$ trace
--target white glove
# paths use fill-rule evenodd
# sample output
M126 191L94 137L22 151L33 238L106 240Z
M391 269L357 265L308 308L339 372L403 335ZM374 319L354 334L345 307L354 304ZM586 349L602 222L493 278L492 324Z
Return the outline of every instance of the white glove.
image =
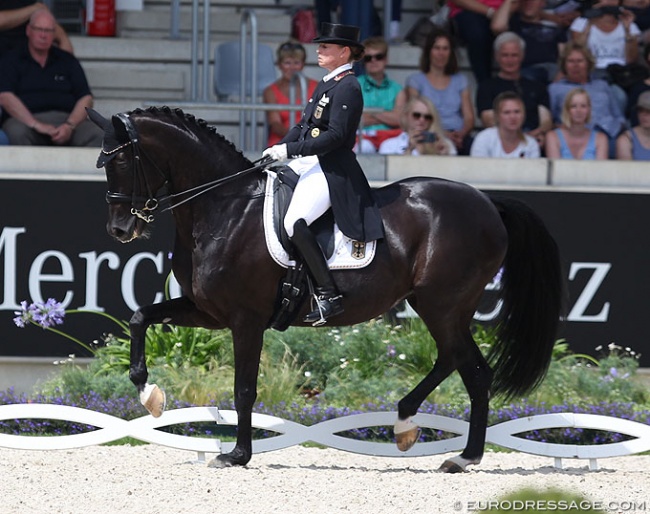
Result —
M262 154L265 158L267 156L277 161L284 161L288 159L287 150L287 144L278 144L264 150Z

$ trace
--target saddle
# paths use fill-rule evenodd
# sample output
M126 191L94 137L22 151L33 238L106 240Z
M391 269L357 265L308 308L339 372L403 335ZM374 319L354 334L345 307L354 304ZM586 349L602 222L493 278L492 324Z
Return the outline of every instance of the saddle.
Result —
M284 219L299 177L291 168L285 165L276 165L267 169L268 175L265 194L264 217L265 238L270 255L277 264L287 269L286 277L280 281L274 313L267 327L282 331L286 330L298 313L310 289L309 277L300 255L294 248L284 228ZM334 270L363 268L371 263L376 252L377 241L361 242L348 239L336 226L332 209L329 210L309 226L313 232L330 268Z

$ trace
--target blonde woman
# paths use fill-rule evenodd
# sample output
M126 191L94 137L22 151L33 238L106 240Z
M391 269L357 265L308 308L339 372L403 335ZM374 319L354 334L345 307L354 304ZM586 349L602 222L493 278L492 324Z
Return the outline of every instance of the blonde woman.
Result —
M567 93L563 105L561 116L562 126L548 133L546 139L546 154L548 158L555 158L589 160L600 160L607 159L608 151L608 141L606 135L588 126L591 120L591 98L584 88L575 88Z
M514 92L508 91L500 94L494 99L493 109L495 117L495 126L487 128L478 133L474 139L470 153L471 157L522 158L540 158L540 147L534 138L524 133L522 128L525 120L525 110L523 101L519 95Z
M280 45L277 50L277 65L281 73L280 77L263 91L263 97L264 103L273 104L289 104L291 83L296 73L302 72L306 62L306 52L304 46L298 42L290 40ZM290 128L298 122L301 116L300 111L293 111L293 116L287 111L267 111L266 117L269 130L267 146L272 146L276 144L286 135ZM305 99L311 97L317 85L315 80L306 78L307 90L306 94L302 91L300 81L295 81L295 98L294 102L298 105L304 103Z
M457 151L453 142L446 137L441 125L438 111L430 100L424 97L420 97L409 100L403 111L400 122L403 132L397 136L383 141L379 149L379 154L435 155L456 155Z

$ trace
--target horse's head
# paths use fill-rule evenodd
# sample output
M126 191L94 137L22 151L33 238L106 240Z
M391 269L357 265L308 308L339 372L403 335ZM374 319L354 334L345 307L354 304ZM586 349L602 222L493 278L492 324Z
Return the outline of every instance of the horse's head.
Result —
M157 209L159 202L159 195L168 180L165 173L155 163L143 149L136 126L129 114L117 114L108 120L92 109L88 109L89 118L104 131L103 145L96 167L104 167L108 184L106 200L109 205L109 215L107 225L107 232L118 240L125 243L146 235L147 224L153 221L153 212Z

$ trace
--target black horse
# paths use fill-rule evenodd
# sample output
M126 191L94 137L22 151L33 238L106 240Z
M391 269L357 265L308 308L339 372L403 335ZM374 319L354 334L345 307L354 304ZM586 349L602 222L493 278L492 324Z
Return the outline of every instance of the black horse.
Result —
M548 367L561 313L564 284L557 245L538 216L521 202L491 198L466 184L431 178L411 178L374 190L384 222L386 238L378 243L374 260L364 269L335 271L335 280L344 297L345 313L328 321L332 325L352 325L381 315L406 298L427 326L438 347L438 357L430 373L399 403L395 431L398 447L405 451L416 442L420 430L411 420L426 397L453 371L458 371L469 394L471 411L467 445L461 454L442 463L441 470L455 473L480 462L483 455L490 393L513 397L530 391L542 380ZM146 329L159 323L232 330L235 365L235 403L238 416L237 444L231 453L219 455L210 466L245 465L252 457L251 423L263 337L272 316L279 282L287 271L273 261L265 244L262 214L265 178L241 152L202 120L170 108L152 108L115 115L109 121L91 109L89 117L105 131L104 145L97 166L105 166L108 185L108 234L125 243L144 235L160 200L175 200L181 194L192 200L173 205L176 231L172 268L185 296L138 309L130 321L131 343L130 378L140 393L140 399L155 417L164 410L164 392L149 383L144 353ZM485 359L471 336L470 325L485 286L503 266L502 309L498 343ZM297 320L308 312L305 304Z

